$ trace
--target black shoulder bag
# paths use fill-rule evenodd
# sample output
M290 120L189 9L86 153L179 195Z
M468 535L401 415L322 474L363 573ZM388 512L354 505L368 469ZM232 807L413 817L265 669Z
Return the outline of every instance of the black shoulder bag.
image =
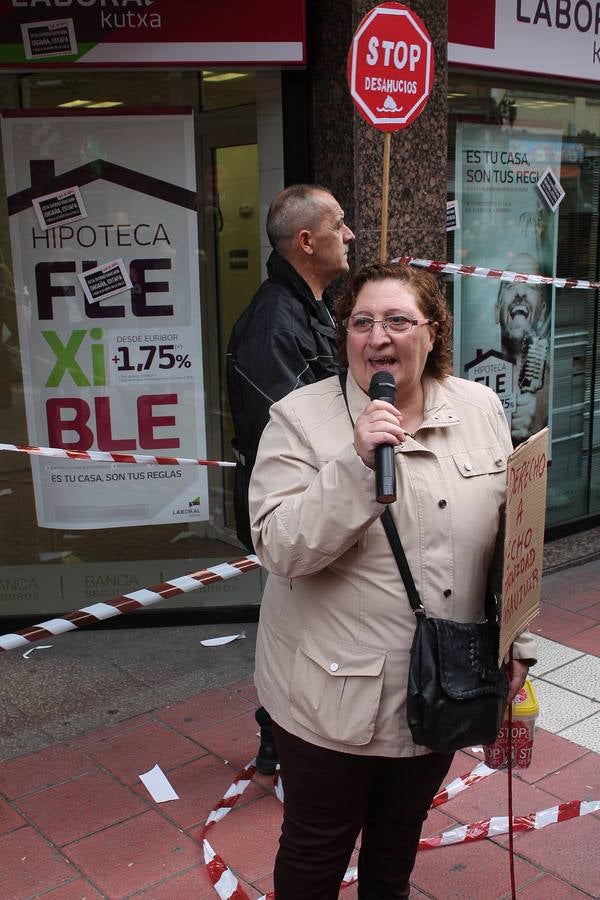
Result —
M490 593L486 599L486 621L482 623L461 623L450 620L427 617L416 587L390 510L386 507L381 519L401 574L416 621L416 628L411 649L407 696L407 714L409 726L414 742L441 753L450 753L470 745L493 742L500 729L508 691L508 680L505 668L497 666L499 630L496 596Z
M385 507L381 520L405 586L410 604L416 619L416 628L411 648L407 696L407 718L412 737L415 743L441 753L450 753L470 745L493 742L499 732L508 693L508 679L505 667L498 667L499 626L496 594L488 593L485 605L486 621L482 623L461 623L450 620L427 617L418 592L390 509ZM340 378L344 398L348 407L344 374Z

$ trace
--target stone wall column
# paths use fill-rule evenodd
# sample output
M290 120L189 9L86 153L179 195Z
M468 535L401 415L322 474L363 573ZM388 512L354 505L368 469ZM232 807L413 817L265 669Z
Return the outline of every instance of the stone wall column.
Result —
M356 234L353 267L379 259L381 225L383 133L369 125L355 112L346 81L347 54L354 31L362 17L377 4L371 0L309 0L309 80L312 109L312 145L314 180L331 188L345 208L348 222ZM446 254L447 90L447 0L412 0L404 3L415 11L425 23L434 44L435 78L432 93L425 109L413 124L392 134L391 153L388 238L388 257L407 255L444 259Z

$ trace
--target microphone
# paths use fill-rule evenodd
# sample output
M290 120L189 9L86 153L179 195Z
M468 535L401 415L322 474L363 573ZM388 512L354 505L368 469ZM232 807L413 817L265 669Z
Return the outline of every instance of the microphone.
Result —
M378 446L375 451L376 497L378 502L387 504L396 501L396 478L394 460L394 449L392 444L384 444ZM383 400L393 404L396 396L396 387L394 379L391 373L382 371L374 374L371 380L369 388L369 396L371 400Z

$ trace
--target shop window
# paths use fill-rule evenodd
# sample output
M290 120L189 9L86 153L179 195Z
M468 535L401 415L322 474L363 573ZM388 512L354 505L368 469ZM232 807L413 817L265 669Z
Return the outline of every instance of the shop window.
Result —
M279 74L173 71L150 72L134 69L123 72L56 71L0 76L0 103L8 123L11 110L39 111L40 126L34 136L12 124L5 127L0 170L0 442L32 444L32 410L38 400L39 418L45 417L42 381L32 380L30 367L55 369L54 379L70 386L71 411L56 412L54 433L73 443L88 429L103 428L105 446L146 454L231 460L229 419L223 375L224 353L231 325L261 281L260 219L275 185L260 180L256 82L269 83L270 123L281 116L274 90ZM64 479L84 470L79 463L31 460L26 454L0 453L1 540L0 545L0 616L53 614L145 587L244 555L235 538L230 508L231 470L181 466L182 478L149 478L150 467L107 465L95 470L113 478L126 477L119 502L126 513L122 528L101 520L109 485L90 482L87 502L63 500L74 518L70 527L60 525L61 504L52 499L41 528L38 524L43 473ZM91 174L80 186L81 197L89 201L88 215L65 228L60 239L34 219L27 224L40 259L33 259L30 246L14 246L18 229L9 227L7 197L15 194L14 174L22 154L45 179L87 166ZM191 609L251 605L259 602L263 573L253 572L155 606ZM121 257L132 286L120 295L85 305L78 273L109 258ZM49 318L34 353L23 352L32 318L40 312L40 283L48 285L49 309L70 309L69 327ZM182 433L178 447L168 441L173 417L189 423L204 415L202 454ZM84 396L84 382L117 377L121 386L114 397ZM187 310L177 328L161 328L152 310L176 307ZM162 491L166 505L182 512L170 521L157 509L157 523L148 520L148 508ZM146 137L127 149L125 137L116 170L112 153L119 135L134 134L137 121ZM119 319L102 318L105 307L127 309L121 342L109 328ZM138 377L154 377L141 392L155 398L130 403L129 387ZM147 488L133 498L128 486L145 475ZM176 488L194 471L189 497ZM160 380L160 370L175 373L171 383ZM99 350L110 330L110 354ZM196 505L207 502L208 513L198 517ZM8 153L14 156L11 171L3 166ZM198 204L191 204L191 187L196 184ZM185 340L168 337L192 329ZM63 165L61 145L71 162ZM163 130L152 130L153 115ZM163 475L178 467L159 467Z
M448 198L457 200L461 228L448 233L448 259L480 266L591 280L599 280L598 235L600 208L600 105L595 95L567 93L560 86L537 85L531 80L450 74L448 95L449 121ZM487 380L503 399L509 420L518 424L519 401L539 410L547 403L547 416L531 419L530 434L547 422L551 429L551 463L548 482L547 526L582 520L600 511L600 416L597 359L598 291L555 288L520 298L507 308L508 324L504 321L498 283L488 279L461 278L448 287L455 314L455 373ZM566 194L553 212L535 184L549 166ZM522 348L533 348L538 383L527 397L518 383L528 359ZM493 354L478 366L474 364L478 352ZM527 435L513 426L513 439L517 442ZM547 320L535 312L536 303L548 312ZM506 340L512 326L514 341Z

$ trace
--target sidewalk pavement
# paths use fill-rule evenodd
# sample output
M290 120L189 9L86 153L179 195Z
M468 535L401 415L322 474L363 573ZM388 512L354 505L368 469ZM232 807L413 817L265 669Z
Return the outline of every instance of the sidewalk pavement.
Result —
M85 900L138 897L148 900L203 900L217 896L208 879L199 842L201 826L239 771L256 754L255 693L250 675L255 627L229 625L199 628L110 631L64 635L25 661L17 650L0 657L4 741L0 741L0 867L0 900ZM547 809L568 800L600 800L600 560L551 573L543 578L542 612L531 628L540 635L539 663L535 669L535 687L542 707L531 768L516 771L513 790L515 815ZM515 868L518 897L529 900L600 897L600 814L593 814L515 836ZM236 807L208 833L212 846L235 872L251 900L272 888L272 869L281 820L281 806L273 794L272 779L256 776ZM510 897L508 836L420 852L413 876L411 898L493 900ZM501 770L430 813L423 835L506 814L507 775ZM138 777L159 763L181 799L155 804ZM198 654L198 641L209 634L231 634L244 628L249 638ZM448 780L471 771L482 757L474 749L457 753ZM117 713L123 721L89 731L91 721L108 722ZM348 900L357 898L354 885L340 894ZM171 701L154 708L151 699L166 696ZM110 667L99 678L99 655Z

